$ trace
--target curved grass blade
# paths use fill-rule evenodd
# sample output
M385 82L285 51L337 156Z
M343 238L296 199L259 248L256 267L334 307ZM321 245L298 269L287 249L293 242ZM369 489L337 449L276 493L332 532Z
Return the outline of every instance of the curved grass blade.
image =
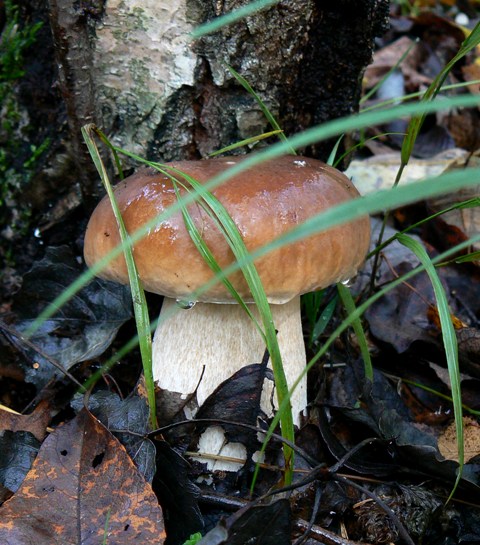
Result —
M82 128L82 134L105 188L113 210L122 242L125 246L124 251L125 260L127 265L137 330L139 335L141 356L145 379L150 416L150 424L154 430L157 426L154 384L152 370L152 343L150 331L150 323L145 295L134 260L128 232L125 227L122 217L115 198L114 193L97 147L92 136L93 126Z
M209 154L209 157L213 157L248 145L257 143L262 140L279 134L284 132L280 129L272 131L248 138L225 147Z
M420 104L427 104L432 102L438 94L450 72L454 65L466 55L470 51L480 43L480 23L478 23L471 33L463 43L456 55L447 63L429 86L421 99ZM393 187L397 186L410 159L416 140L426 118L428 112L426 110L412 117L407 127L401 150L401 159L398 171L394 182ZM379 254L376 254L372 268L370 288L373 290L376 276L376 272L379 264ZM388 209L384 215L381 228L378 237L378 245L382 243L389 215Z
M428 102L433 100L439 92L454 65L480 43L480 23L477 23L475 27L464 41L456 55L445 65L426 91L420 102ZM407 128L407 133L402 146L401 155L402 163L407 164L410 158L415 142L428 112L424 112L419 115L412 118Z
M235 78L246 90L255 100L261 108L262 112L274 130L278 132L279 137L283 142L288 143L288 139L275 118L268 108L257 93L253 89L246 79L237 72L230 66L226 65L227 68L230 72ZM296 154L296 150L292 147L289 153Z
M387 246L397 239L399 234L405 234L419 227L429 221L453 210L480 206L480 197L475 197L466 201L454 204L425 218L422 219L406 228L378 245L367 255L367 259L383 250ZM441 266L445 264L440 264L436 266ZM455 263L455 260L451 261Z
M387 373L382 373L387 377L400 383L404 383L421 389L449 402L453 404L453 398L433 388L427 386L421 383L402 377L391 375ZM462 407L464 411L475 416L480 416L480 410L476 410L471 408L462 402Z
M290 388L289 394L283 402L287 404L290 396L304 376L327 352L336 339L349 327L353 324L354 320L359 319L369 307L387 293L401 284L409 280L421 272L426 270L425 264L421 263L418 267L406 273L388 284L367 299L367 300L357 307L355 311L348 315L323 344L322 347L308 363L302 375L298 377L294 384ZM431 262L434 265L441 262L451 256L472 244L480 242L480 234L467 241L465 241L435 257ZM277 413L274 417L269 428L265 434L266 440L269 440L279 422ZM255 470L254 479L258 471L258 466ZM280 405L279 412L283 408Z
M320 336L324 331L332 318L338 301L338 297L336 295L326 306L323 311L320 315L313 328L310 338L309 346L312 347L314 343L318 340Z
M272 364L278 405L282 405L283 400L288 393L288 386L284 371L274 323L271 311L263 285L253 262L247 261L249 252L236 225L224 207L216 197L205 189L203 185L190 176L170 166L151 163L155 167L172 171L186 180L209 208L210 215L216 219L220 225L227 241L237 261L246 261L241 269L253 297L264 327L262 334L267 346ZM192 235L193 240L201 254L212 267L218 276L222 271L202 238L181 198L182 213ZM284 437L290 442L294 443L294 427L291 407L286 407L280 417L281 430ZM285 477L285 483L290 484L293 478L293 462L294 450L284 443ZM256 320L228 281L224 276L221 281L227 282L246 311L256 324ZM177 199L181 196L176 189Z
M204 186L206 190L211 190L225 182L231 177L266 160L274 158L288 152L291 146L296 148L306 146L345 132L393 120L400 116L411 115L422 111L433 112L452 107L469 107L480 103L480 96L463 96L439 100L425 105L413 104L402 105L386 110L363 113L329 122L323 125L314 127L290 138L288 143L280 142L254 154L245 157L243 161L212 179ZM409 185L406 193L395 192L393 198L388 198L388 206L395 206L398 197L398 205L412 203L419 199L426 198L457 190L478 183L478 169L467 169L462 180L459 174L447 179L448 174L418 182L415 194L408 195L411 190ZM87 283L104 269L111 260L122 254L124 245L120 245L87 271L62 294L55 299L37 318L25 334L30 335L39 328L43 322L57 312L59 308L69 300ZM343 222L367 213L383 211L382 200L387 200L387 194L394 190L387 190L364 198L364 206L352 215L344 217ZM130 243L135 243L146 235L148 231L158 223L167 219L181 208L176 204L140 229L130 235ZM115 146L118 152L141 162L143 158ZM195 196L185 200L186 204L195 201ZM329 228L329 221L324 221L322 228ZM264 253L270 250L263 248Z
M365 108L360 109L362 112L366 112L387 106L394 105L403 102L422 97L424 95L424 91L417 91L417 92L406 94L400 97L397 97L379 102ZM463 82L445 85L441 86L439 93L442 93L446 91L458 89L480 84L480 79L476 79L474 80L470 80Z
M231 12L219 17L199 26L191 32L192 40L215 32L226 26L227 26L254 14L262 10L272 6L280 2L280 0L257 0L239 8Z
M418 44L420 38L417 38L407 49L398 60L382 77L375 86L366 93L364 95L360 100L360 105L367 101L370 97L374 95L377 91L389 77L403 62L410 53L414 46ZM392 100L401 100L401 96Z
M464 464L464 444L462 407L459 364L458 359L458 349L457 340L445 291L434 266L424 247L417 241L406 235L399 235L398 241L412 251L420 261L424 267L428 275L434 291L440 320L443 341L450 381L453 402L455 421L459 468L456 481L447 501L453 496L461 478Z
M216 275L221 274L221 268L218 264L213 254L205 242L201 234L191 216L186 205L183 205L181 210L184 221L188 232L197 249L207 264ZM244 301L227 278L221 280L236 302L242 307L254 324L266 343L265 336L257 321ZM178 189L179 184L183 186L186 191L190 191L174 177L164 170L162 170L172 181L177 200L182 203L183 199ZM204 206L203 207L214 221L219 229L227 240L230 245L234 243L227 239L228 235L223 226L211 212ZM185 173L181 175L185 178Z
M364 364L365 377L371 382L373 383L373 368L367 341L363 326L360 318L355 318L352 323L353 328L358 341ZM338 282L337 289L340 297L348 315L353 315L356 309L354 300L348 287Z

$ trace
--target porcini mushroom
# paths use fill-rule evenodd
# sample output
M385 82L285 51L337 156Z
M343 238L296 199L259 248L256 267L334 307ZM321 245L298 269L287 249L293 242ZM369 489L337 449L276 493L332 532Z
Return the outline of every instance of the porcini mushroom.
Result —
M213 273L196 248L186 229L182 215L178 212L159 224L134 246L134 259L145 289L165 296L162 311L169 313L168 319L160 321L153 343L153 377L162 389L187 395L196 391L196 400L199 407L219 384L245 365L261 361L265 348L261 337L242 307L232 304L231 295L221 282L202 295L202 299L189 309L169 312L178 300L190 301L192 293L212 279ZM358 193L348 178L337 170L317 160L296 156L285 156L255 166L233 177L212 191L234 221L248 250L252 252L315 215L342 202L357 197ZM256 260L255 264L271 306L287 381L291 385L304 369L306 361L300 314L300 295L353 277L364 260L369 245L370 227L368 218L363 217L278 249ZM131 234L177 201L171 180L154 169L145 168L116 185L115 195L127 229ZM84 253L87 264L92 266L121 242L109 200L104 198L93 213L86 231ZM198 204L190 204L189 212L221 268L227 268L234 260L232 252L215 223ZM202 184L242 160L241 156L197 161L180 161L170 164ZM127 267L122 256L111 262L101 273L106 279L128 283ZM291 402L295 423L299 422L300 414L306 407L306 380L294 392ZM245 301L252 301L247 285L240 271L229 276L229 280ZM227 453L221 432L213 431L214 439L201 448L214 454Z

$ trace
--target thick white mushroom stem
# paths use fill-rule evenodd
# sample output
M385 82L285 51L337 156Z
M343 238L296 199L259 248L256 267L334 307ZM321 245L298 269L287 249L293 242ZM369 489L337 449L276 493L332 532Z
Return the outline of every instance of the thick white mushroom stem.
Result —
M155 333L153 347L153 378L162 389L188 396L196 390L197 403L199 407L217 387L245 365L261 362L265 351L265 345L257 329L240 305L227 304L197 303L188 310L180 309L174 300L165 298L161 313L159 325ZM296 297L288 303L281 305L271 305L272 313L287 381L289 388L305 369L306 357L300 316L300 298ZM222 429L216 426L209 429L202 435L199 446L199 454L245 459L246 449L238 443L227 444ZM291 399L294 423L298 424L307 402L306 383L305 377L296 389ZM272 415L271 396L273 385L267 380L262 395L262 410L268 415ZM216 460L208 463L209 469L237 470L241 464ZM252 304L252 311L256 316L256 310Z

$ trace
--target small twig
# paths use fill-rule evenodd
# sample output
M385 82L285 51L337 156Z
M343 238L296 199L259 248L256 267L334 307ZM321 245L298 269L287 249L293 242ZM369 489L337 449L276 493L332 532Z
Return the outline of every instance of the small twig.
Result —
M312 525L302 519L297 519L293 524L294 530L303 534L309 529L309 537L326 545L371 545L362 541L361 544L341 537L336 534L317 525ZM202 491L199 502L207 505L231 512L238 510L258 502L251 502L238 498L234 498L227 496L223 496L208 492Z
M365 487L347 478L336 474L338 475L332 475L332 479L338 482L340 482L353 487L359 490L370 498L379 505L390 519L397 529L402 539L409 545L415 545L403 524L392 509L377 495L372 492Z
M312 525L310 528L308 523L302 519L298 519L294 524L295 529L299 531L304 531L309 528L309 534L308 537L320 542L324 545L372 545L366 542L359 542L350 540L342 537L332 532L317 525Z
M313 527L319 510L321 497L322 493L320 487L317 487L315 494L315 498L309 523L306 529L300 537L295 541L293 545L302 545L307 539L310 535L311 530Z
M158 434L162 434L169 430L180 426L196 424L196 423L207 424L216 424L241 427L257 432L266 433L266 430L261 427L238 422L221 419L209 418L201 418L203 419L182 420L184 421L175 422L152 431L147 434L147 438ZM313 467L318 466L318 461L311 457L308 453L280 435L273 433L272 437L285 444L293 449Z

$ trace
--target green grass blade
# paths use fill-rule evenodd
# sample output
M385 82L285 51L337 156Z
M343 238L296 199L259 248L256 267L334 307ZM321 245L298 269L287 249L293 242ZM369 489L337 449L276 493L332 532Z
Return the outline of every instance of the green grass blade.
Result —
M374 95L376 92L383 84L394 71L400 66L411 51L415 45L417 45L419 41L418 37L407 49L398 60L383 76L374 87L367 92L360 100L360 105L367 101L370 97ZM392 100L401 100L401 96Z
M316 322L312 332L311 341L312 344L317 341L320 336L325 330L328 324L332 318L337 304L337 297L334 297L327 305L321 314Z
M478 261L480 260L480 251L474 251L460 257L458 257L454 260L456 264Z
M323 344L321 348L316 354L308 363L302 375L293 384L287 397L284 401L286 405L291 394L307 372L327 353L331 346L335 341L346 329L352 325L355 320L360 318L368 308L387 293L403 283L409 280L426 269L425 264L420 264L418 267L406 273L400 277L394 280L371 296L367 300L357 307L355 311L348 315L339 326L335 329L327 340ZM459 244L454 248L448 250L437 256L431 260L432 264L440 263L457 252L462 250L472 244L480 242L480 233L469 240ZM266 434L266 440L270 439L275 429L279 422L277 413L274 417Z
M364 363L365 376L369 381L373 383L373 367L366 337L361 320L360 318L355 318L352 323L353 328L358 341L361 353ZM339 282L337 285L337 289L345 309L349 315L353 315L356 309L354 300L348 287Z
M398 238L399 242L411 250L418 258L424 267L428 275L434 291L439 315L446 359L450 380L454 411L459 465L459 469L454 487L450 494L449 500L453 495L461 478L464 462L464 446L462 405L461 394L457 339L448 304L446 293L429 256L422 245L417 241L406 235L400 235Z
M272 159L288 152L291 146L296 148L312 144L342 133L390 121L400 116L413 115L421 111L433 112L452 107L469 107L480 103L480 97L463 96L439 100L425 105L411 104L397 106L388 110L367 112L333 121L312 128L290 138L288 143L280 142L254 154L245 157L243 161L212 179L203 187L210 191L223 183L233 176L268 159ZM395 206L395 199L399 196L399 204L408 204L420 199L455 191L478 182L478 169L465 169L463 179L459 176L448 178L449 184L445 182L447 174L408 186L407 195L411 187L417 185L416 193L408 199L403 193L394 193L395 197L389 200L388 206ZM101 272L109 262L123 252L123 245L120 245L82 275L63 293L54 300L37 318L25 334L30 335L39 328L42 323L57 312L60 307L68 301L87 283ZM166 220L179 210L179 205L174 205L166 211L134 233L130 233L131 243L136 242L145 236L149 230L159 222ZM385 209L375 196L374 203L368 195L363 203L370 205L362 207L369 213L378 212ZM142 157L116 147L119 152L140 162L144 161ZM344 217L344 222L365 212L360 211L349 218ZM382 198L386 198L387 192L381 192ZM196 197L192 197L186 204L194 201ZM329 227L325 221L324 228ZM424 187L420 184L425 184L430 187Z
M264 139L268 138L272 136L278 135L283 132L280 128L279 130L275 130L245 139L225 147L209 154L209 157L213 157L236 149L256 143Z
M326 162L329 165L334 165L336 156L338 151L338 149L342 139L344 138L344 137L343 133L337 140L329 155L329 156ZM340 161L341 159L337 160Z
M280 0L258 0L250 3L222 16L216 18L206 23L199 26L191 32L192 39L197 39L203 36L216 32L224 27L232 24L249 16L253 15L258 12L279 3Z
M453 404L453 398L433 388L427 386L421 383L407 379L402 377L391 375L387 373L383 373L386 377L396 381L400 383L404 383L415 387L421 389L449 402ZM475 416L480 416L480 410L473 409L466 405L462 403L462 407L464 411L469 413Z
M92 135L93 127L82 128L82 134L105 188L113 210L122 242L125 246L124 255L127 266L135 318L140 342L140 349L145 378L150 415L150 423L153 430L157 426L155 396L152 369L152 343L150 331L150 323L145 295L138 274L134 260L128 233L126 229L114 195L112 187Z
M480 23L477 23L475 27L467 38L465 39L456 55L445 65L429 87L422 98L422 102L427 102L431 101L436 97L443 85L451 70L455 64L480 43ZM428 112L424 112L413 118L410 122L407 129L407 133L402 146L401 154L402 164L407 164L410 158L415 142Z
M230 66L226 65L227 68L230 72L237 80L256 101L261 109L264 115L274 130L278 132L279 139L288 144L288 139L273 115L257 93L253 89L246 79L237 72ZM291 148L289 153L296 154L295 148Z
M189 212L187 206L183 204L183 199L178 189L179 180L164 171L167 176L172 180L177 200L182 206L181 210L183 219L188 233L202 257L214 274L221 275L221 268L218 264L213 254L205 242L201 234ZM246 304L227 278L222 278L222 281L235 301L240 305L250 318L266 343L266 339L262 329ZM215 222L217 226L227 239L228 236L221 223L216 220L218 218L210 216ZM233 243L229 240L229 244Z
M280 407L288 392L288 386L282 363L275 327L269 304L260 278L252 261L248 260L249 254L240 233L236 225L224 207L213 194L205 190L204 186L190 176L168 165L157 165L163 169L168 169L186 180L209 208L212 214L220 223L226 239L237 261L244 262L241 269L253 297L262 321L264 329L264 336L272 364L277 398ZM194 241L198 246L199 251L209 260L213 259L213 267L218 277L222 272L202 239L181 199L182 205L186 220L194 235ZM286 405L280 417L281 430L284 437L290 442L294 443L294 426L291 408ZM285 483L291 483L293 476L293 450L288 446L284 444L285 472ZM151 166L157 166L153 162ZM222 280L227 279L223 275ZM247 309L248 315L252 315Z
M417 91L417 92L406 94L401 96L375 103L370 106L366 108L361 109L362 112L366 112L377 109L397 104L401 102L409 101L415 99L423 97L425 91ZM480 84L480 78L475 80L470 80L453 84L444 85L441 87L439 92L442 93L446 91L459 89L471 86Z
M377 246L367 255L367 259L374 255L379 253L387 246L397 239L398 235L407 233L434 219L435 218L454 210L480 206L480 198L473 198L460 203L456 203L421 220L409 226L400 232L395 234ZM455 260L451 261L455 263Z

